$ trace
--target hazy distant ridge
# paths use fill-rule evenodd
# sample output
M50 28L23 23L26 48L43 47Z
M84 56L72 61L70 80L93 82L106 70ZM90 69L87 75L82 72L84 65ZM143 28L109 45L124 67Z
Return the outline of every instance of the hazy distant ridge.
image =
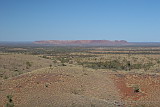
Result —
M107 40L43 40L45 41L41 40L43 41L36 41L32 43L38 44L42 44L55 45L67 45L74 46L81 45L96 46L102 46L100 45L104 46L108 46L123 45L128 45L129 43L127 41L123 40L117 40L113 41Z

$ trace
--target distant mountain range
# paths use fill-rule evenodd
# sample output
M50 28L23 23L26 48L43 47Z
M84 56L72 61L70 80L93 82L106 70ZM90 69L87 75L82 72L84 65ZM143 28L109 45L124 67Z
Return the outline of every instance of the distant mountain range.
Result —
M126 45L130 45L131 43L126 42L128 41L122 40L117 40L113 41L107 40L47 40L45 41L36 41L32 43L37 44L43 44L48 45L63 46L119 46L119 45L121 46Z
M135 47L139 46L143 46L146 47L151 46L158 47L156 46L160 47L160 42L128 42L124 40L117 40L113 41L107 40L42 40L42 41L22 42L24 41L18 42L4 41L0 41L0 46L132 46L130 47L134 46L132 47L137 46Z

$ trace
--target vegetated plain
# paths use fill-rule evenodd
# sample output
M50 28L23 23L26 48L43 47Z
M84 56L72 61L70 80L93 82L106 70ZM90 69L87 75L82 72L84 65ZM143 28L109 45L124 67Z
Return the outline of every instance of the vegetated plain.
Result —
M57 47L59 46L43 46L33 45L35 46L27 45L20 46L4 45L0 45L0 107L6 106L9 107L78 107L145 107L158 107L160 103L160 47L157 46L153 47L141 47L143 46L127 47L123 46L119 47L98 47L71 46L64 47L66 46Z

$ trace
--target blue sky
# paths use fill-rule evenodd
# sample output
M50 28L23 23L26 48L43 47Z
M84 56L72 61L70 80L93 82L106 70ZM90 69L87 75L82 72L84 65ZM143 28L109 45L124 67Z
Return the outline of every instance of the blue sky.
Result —
M0 41L24 41L47 40L126 40L130 42L160 42L160 0L0 0Z

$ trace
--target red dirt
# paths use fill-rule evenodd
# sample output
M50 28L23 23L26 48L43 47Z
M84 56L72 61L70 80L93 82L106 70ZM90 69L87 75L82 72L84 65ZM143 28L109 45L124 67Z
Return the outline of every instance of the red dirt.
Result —
M22 88L24 88L28 86L32 87L33 84L43 84L47 83L48 84L54 82L62 82L67 79L67 77L70 75L58 74L49 73L47 74L43 74L29 75L28 76L26 75L22 76L24 75L11 79L14 81L21 81L17 84L14 84L16 85L12 88L18 92L20 92Z
M155 75L139 74L114 74L112 77L114 80L116 86L119 90L120 95L123 100L140 101L159 101L159 97L160 81L160 77L159 75ZM133 84L134 85L138 85L140 89L140 92L134 92Z
M122 94L122 99L128 99L129 98L136 101L137 100L141 98L141 97L145 95L145 94L140 91L141 92L134 92L134 91L133 87L130 87L126 85L127 81L126 83L126 79L123 75L123 77L116 77L115 79L115 83L120 92L121 96Z

